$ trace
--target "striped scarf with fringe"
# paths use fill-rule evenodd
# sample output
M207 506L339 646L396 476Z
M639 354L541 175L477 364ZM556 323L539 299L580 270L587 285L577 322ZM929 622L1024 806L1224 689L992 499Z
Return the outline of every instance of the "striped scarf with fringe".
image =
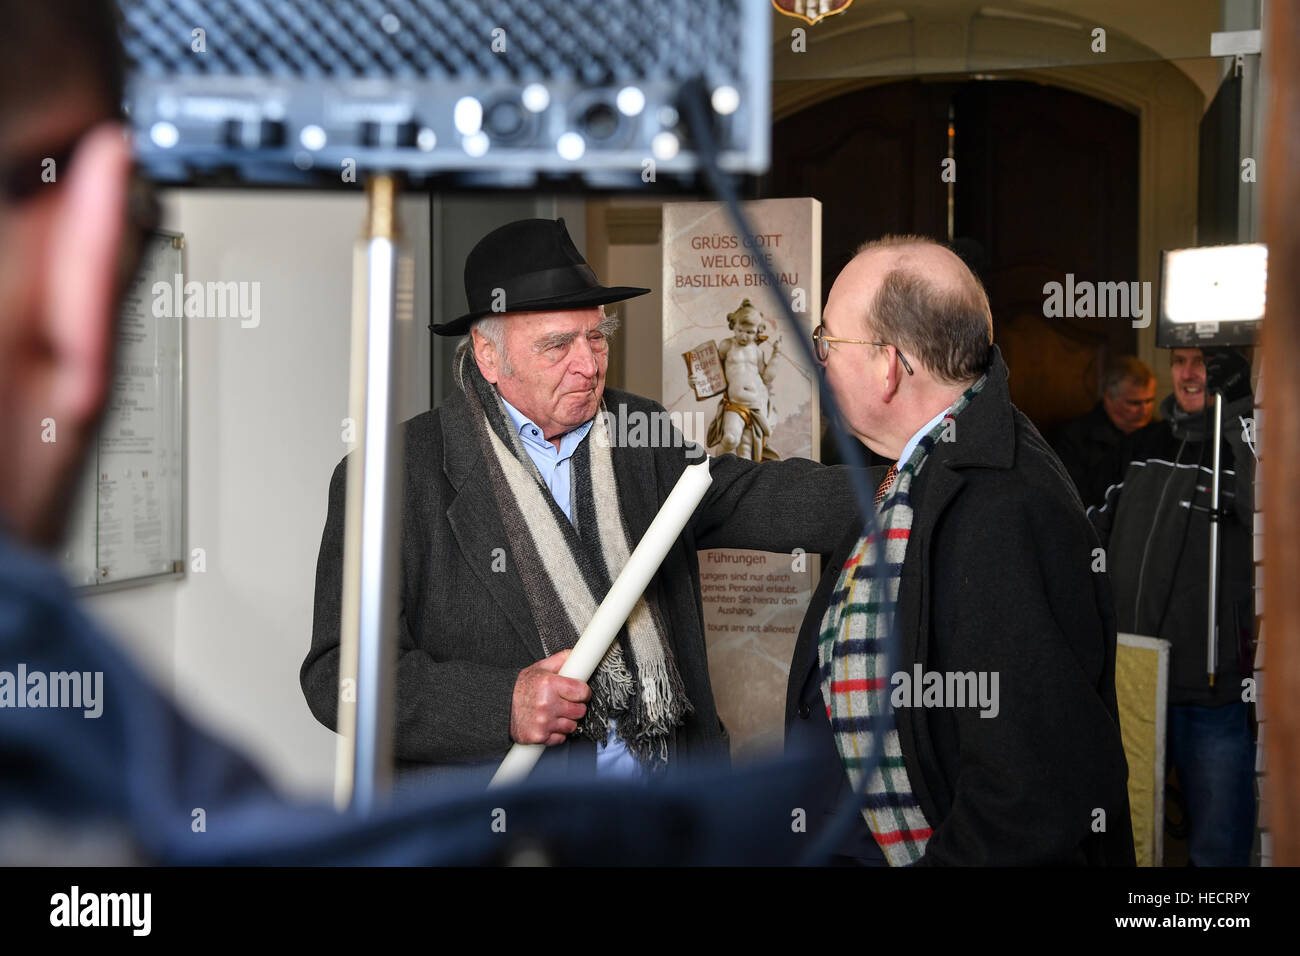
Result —
M464 362L464 388L489 473L490 486L507 535L504 543L521 577L524 592L546 656L574 646L635 547L620 504L603 401L586 439L580 443L571 461L572 522L555 501L509 420L495 388L484 379L472 360ZM576 733L602 745L607 740L609 718L616 719L616 734L642 766L653 773L666 767L673 731L692 710L667 637L664 615L649 590L638 601L589 683L592 694Z
M894 482L877 506L877 529L884 537L884 573L871 573L876 546L873 536L862 537L842 569L821 624L818 646L822 694L836 745L854 790L862 793L865 768L874 761L874 741L883 740L884 752L866 785L863 817L890 866L910 865L921 858L933 830L915 796L904 762L890 698L890 679L887 673L885 617L881 611L896 615L899 585L913 518L909 489L932 449L953 420L986 384L983 376L953 403L943 419L921 438L906 462L900 464Z

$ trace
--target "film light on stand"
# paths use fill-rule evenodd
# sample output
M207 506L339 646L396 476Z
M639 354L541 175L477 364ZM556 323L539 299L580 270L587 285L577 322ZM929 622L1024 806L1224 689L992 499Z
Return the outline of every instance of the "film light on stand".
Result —
M1163 251L1156 342L1160 348L1198 347L1248 347L1254 345L1264 316L1267 269L1267 248L1262 242Z
M1162 348L1233 348L1254 346L1266 311L1267 251L1265 244L1255 243L1168 250L1162 256L1160 305L1155 344ZM1210 487L1205 668L1209 686L1214 687L1218 663L1218 609L1220 562L1221 485L1224 417L1224 396L1216 391L1206 396L1212 436L1212 463Z

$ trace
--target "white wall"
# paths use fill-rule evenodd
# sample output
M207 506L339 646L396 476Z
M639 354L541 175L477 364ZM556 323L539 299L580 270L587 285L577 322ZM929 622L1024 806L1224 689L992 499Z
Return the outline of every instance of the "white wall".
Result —
M206 551L206 573L189 573L184 579L89 597L89 607L194 717L242 747L285 789L328 795L333 772L334 736L311 717L298 684L298 670L310 642L315 568L331 471L346 451L339 422L347 415L352 251L363 222L364 201L359 194L181 191L167 194L165 227L186 234L187 279L261 282L260 325L243 329L237 319L186 319L187 548ZM403 200L402 218L416 261L415 347L403 350L402 419L429 408L429 204L425 197Z

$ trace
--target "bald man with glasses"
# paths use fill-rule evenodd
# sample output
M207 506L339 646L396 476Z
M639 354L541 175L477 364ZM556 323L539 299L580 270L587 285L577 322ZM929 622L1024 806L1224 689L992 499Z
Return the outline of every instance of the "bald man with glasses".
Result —
M835 281L813 343L847 425L869 449L892 463L876 493L878 542L851 528L826 566L796 644L787 692L787 751L812 757L819 801L808 809L809 832L838 822L845 826L837 861L857 865L1133 865L1134 853L1114 687L1115 619L1107 576L1091 571L1098 541L1057 458L1009 399L1006 366L992 339L992 318L984 288L955 254L931 240L904 235L865 244ZM890 636L898 637L894 671L889 669ZM851 787L866 797L860 804L844 804Z

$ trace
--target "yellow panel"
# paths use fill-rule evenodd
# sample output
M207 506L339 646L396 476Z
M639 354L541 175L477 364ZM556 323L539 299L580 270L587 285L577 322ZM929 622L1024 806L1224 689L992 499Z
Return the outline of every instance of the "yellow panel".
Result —
M1160 716L1157 694L1159 671L1159 654L1157 650L1119 644L1117 652L1115 681L1123 744L1129 768L1128 792L1138 866L1160 865L1160 861L1154 859L1157 829L1164 824L1155 811L1163 802L1157 799L1162 793L1163 781L1156 781L1156 758L1163 753L1164 742L1159 737L1157 720Z

